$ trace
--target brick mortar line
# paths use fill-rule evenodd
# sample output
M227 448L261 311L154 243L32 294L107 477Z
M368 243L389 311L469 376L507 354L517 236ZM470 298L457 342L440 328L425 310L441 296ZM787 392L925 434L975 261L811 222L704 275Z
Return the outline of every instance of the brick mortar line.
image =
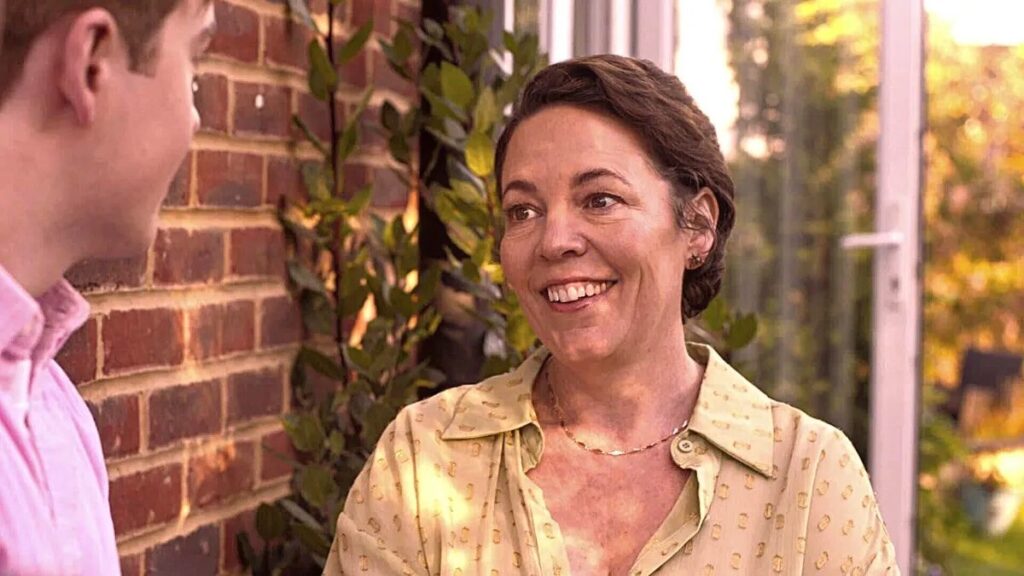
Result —
M222 75L232 82L242 82L292 88L301 93L309 93L307 73L303 68L282 64L272 63L261 64L240 62L216 55L212 55L198 62L197 75L209 74ZM339 94L341 100L352 103L357 103L364 88L341 79ZM363 50L374 53L380 49L368 43ZM367 70L368 77L371 72Z
M254 299L263 299L289 295L288 289L281 278L263 278L202 285L185 285L87 294L86 299L90 305L92 315L104 315L116 311L143 310L164 308L181 309L190 309L211 304L223 304L245 298Z
M280 229L276 209L271 207L248 210L227 208L223 209L166 208L160 212L159 227L163 229L168 228L178 228L192 230L226 229L228 231L237 229L266 228Z
M95 355L96 363L95 370L96 370L95 377L103 373L105 362L105 350L102 336L105 319L102 315L96 315L96 338Z
M201 363L194 362L168 369L166 368L101 379L83 386L79 389L82 397L87 401L98 402L117 395L145 393L220 378L243 372L279 368L288 369L300 345L296 344L268 351L246 352L226 356Z
M209 132L200 132L195 136L190 150L196 152L206 152L204 151L247 153L261 155L288 157L297 156L304 159L308 157L319 157L312 145L295 145L292 141L285 139L243 139L228 135Z
M283 17L287 17L287 9L280 3L276 3L269 0L225 0L226 3L251 9L259 14ZM311 14L320 26L325 27L327 22L326 15ZM341 18L336 18L338 24L349 27Z
M246 494L247 498L236 498L214 507L207 508L181 518L175 523L163 526L156 530L128 535L118 540L118 551L121 556L128 556L144 552L151 548L192 532L209 524L220 523L246 511L256 508L259 504L275 502L291 493L289 479L285 478L278 483L254 490Z
M237 428L214 434L187 439L145 454L138 454L107 462L109 477L111 481L170 464L181 463L186 477L188 472L188 462L193 456L204 455L241 442L256 442L255 450L260 450L259 440L267 435L281 430L280 415L260 418Z

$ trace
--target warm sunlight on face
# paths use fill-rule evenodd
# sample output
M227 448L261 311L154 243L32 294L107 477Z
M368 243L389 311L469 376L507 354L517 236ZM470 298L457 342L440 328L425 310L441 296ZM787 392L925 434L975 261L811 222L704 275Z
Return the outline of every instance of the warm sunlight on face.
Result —
M1024 43L1024 28L1020 24L1024 16L1024 3L1019 0L974 0L969 2L964 0L925 0L925 9L929 17L940 20L950 27L956 43L967 45L998 45L1011 46Z

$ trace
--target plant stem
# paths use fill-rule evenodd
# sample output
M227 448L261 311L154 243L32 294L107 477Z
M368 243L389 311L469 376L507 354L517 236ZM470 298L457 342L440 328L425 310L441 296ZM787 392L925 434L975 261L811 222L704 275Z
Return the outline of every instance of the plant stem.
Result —
M347 383L349 372L344 352L345 343L347 339L344 328L344 317L338 312L342 307L342 293L345 252L344 240L341 236L342 226L340 222L335 225L334 234L335 244L332 248L333 266L335 274L335 280L332 297L335 305L336 338L335 343L341 368ZM330 156L329 162L332 170L335 197L341 197L343 193L341 182L341 167L338 162L337 149L338 145L337 86L331 92L328 102L331 140L329 144ZM335 13L336 7L333 2L327 2L328 27L326 39L326 51L333 70L337 70L335 51Z

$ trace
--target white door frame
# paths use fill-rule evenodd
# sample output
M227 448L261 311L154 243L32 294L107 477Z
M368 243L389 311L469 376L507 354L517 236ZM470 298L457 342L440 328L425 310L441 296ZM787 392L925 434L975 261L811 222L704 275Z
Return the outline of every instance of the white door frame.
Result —
M896 550L898 564L903 575L914 573L918 458L919 402L921 382L921 306L922 302L921 215L923 106L924 18L922 0L881 0L881 40L879 94L880 135L877 150L876 232L844 237L844 248L875 248L874 264L870 436L870 473L881 511Z

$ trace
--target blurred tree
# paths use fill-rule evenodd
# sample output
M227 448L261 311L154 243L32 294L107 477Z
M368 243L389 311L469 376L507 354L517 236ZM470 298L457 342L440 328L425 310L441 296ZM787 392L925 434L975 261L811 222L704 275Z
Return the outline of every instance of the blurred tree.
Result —
M751 377L777 399L790 402L843 428L865 455L868 364L870 357L870 255L844 252L840 247L841 236L871 227L877 123L876 102L878 71L878 0L733 0L729 12L729 48L740 96L737 130L738 151L732 169L737 182L738 220L731 251L727 292L738 308L758 313L763 331L754 345L736 355Z
M924 205L926 222L925 317L926 330L924 352L925 382L950 387L958 383L964 351L969 347L1024 352L1021 330L1024 313L1024 126L1016 118L1024 103L1024 46L957 46L944 22L934 20L929 29L926 77L929 101L928 130L925 141L927 172Z

